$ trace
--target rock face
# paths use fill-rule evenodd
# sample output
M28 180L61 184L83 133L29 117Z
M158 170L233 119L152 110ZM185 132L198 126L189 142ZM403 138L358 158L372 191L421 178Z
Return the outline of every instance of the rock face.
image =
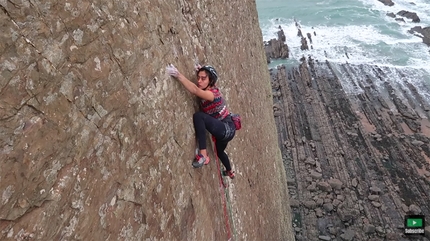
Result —
M402 84L392 81L395 72L406 75L403 71L384 67L323 62L304 57L300 66L288 68L281 66L271 70L273 92L281 94L274 96L274 103L280 112L275 118L278 128L279 141L287 174L290 195L295 204L292 209L297 240L314 240L331 238L331 240L389 240L402 240L404 221L404 215L411 214L430 215L430 204L427 197L430 192L430 152L429 103L420 92L426 87L401 80ZM346 85L358 90L347 93Z
M0 162L0 240L227 240L229 236L237 240L293 240L285 174L277 144L276 128L271 112L272 103L269 79L255 5L254 1L204 3L200 1L89 1L0 1ZM200 170L191 167L195 145L191 118L196 109L195 100L180 84L165 74L164 69L167 63L173 63L188 76L192 77L194 60L214 65L220 74L220 87L228 101L231 110L243 116L243 128L227 148L237 174L224 196L224 190L220 189L215 158L211 152L212 162ZM239 44L231 39L242 39Z

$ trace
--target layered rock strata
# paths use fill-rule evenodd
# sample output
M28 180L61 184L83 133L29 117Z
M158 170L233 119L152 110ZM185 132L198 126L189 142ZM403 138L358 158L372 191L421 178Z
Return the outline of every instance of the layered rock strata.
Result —
M395 74L404 74L399 70L383 67L322 62L309 58L303 58L300 66L288 69L284 65L271 70L272 84L274 99L274 114L278 128L278 137L287 174L294 220L293 225L298 240L410 240L403 235L404 217L410 214L430 215L429 195L430 191L430 108L428 101L423 93L429 93L425 86L403 80L394 81L389 77ZM421 240L430 240L422 237Z

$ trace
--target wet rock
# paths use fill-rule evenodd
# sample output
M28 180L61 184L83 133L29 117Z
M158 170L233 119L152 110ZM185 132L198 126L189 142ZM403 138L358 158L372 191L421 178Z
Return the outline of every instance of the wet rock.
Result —
M415 12L411 12L404 10L402 10L398 12L397 15L399 15L403 17L405 17L412 20L412 22L418 23L419 21L420 23L420 18L418 16Z
M278 37L278 40L283 41L281 42L285 42L286 41L286 37L282 28L281 27L280 25L279 28L280 29L277 33Z
M403 19L405 18L395 18L396 21L401 22L407 22Z
M307 36L309 40L310 44L312 44L312 37L310 33L307 33Z
M272 39L267 42L264 43L264 45L266 56L267 62L270 63L271 59L285 59L289 57L289 50L288 46L285 42L285 37L284 33L282 29L281 28L278 32L278 38L276 39Z
M305 37L302 37L301 40L301 45L300 49L303 50L309 50L309 47L307 41Z
M395 3L391 1L393 0L377 0L383 3L384 5L389 6L393 6L394 4Z
M394 18L397 16L392 12L390 12L385 15L393 18Z

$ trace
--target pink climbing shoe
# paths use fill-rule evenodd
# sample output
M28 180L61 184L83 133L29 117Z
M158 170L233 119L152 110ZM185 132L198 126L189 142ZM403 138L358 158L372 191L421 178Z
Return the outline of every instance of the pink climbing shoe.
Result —
M210 160L210 158L209 157L205 158L202 154L197 154L195 160L192 164L194 168L199 168L203 166L204 165L205 165L209 164Z
M236 178L235 177L235 172L232 170L228 171L223 171L223 175L226 176L228 176L232 179Z

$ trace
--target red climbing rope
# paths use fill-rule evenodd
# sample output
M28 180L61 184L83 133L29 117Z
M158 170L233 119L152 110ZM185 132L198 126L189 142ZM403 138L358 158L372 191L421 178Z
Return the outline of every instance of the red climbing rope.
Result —
M224 189L228 187L227 186L223 179L220 168L219 157L218 159L216 148L216 139L213 135L212 138L212 139L214 146L214 151L216 162L217 168L218 166L218 172L220 184L220 193L222 197L223 206L227 232L228 240L232 239L231 238L231 231L229 222L229 218L227 208L227 203L225 193L223 193Z

